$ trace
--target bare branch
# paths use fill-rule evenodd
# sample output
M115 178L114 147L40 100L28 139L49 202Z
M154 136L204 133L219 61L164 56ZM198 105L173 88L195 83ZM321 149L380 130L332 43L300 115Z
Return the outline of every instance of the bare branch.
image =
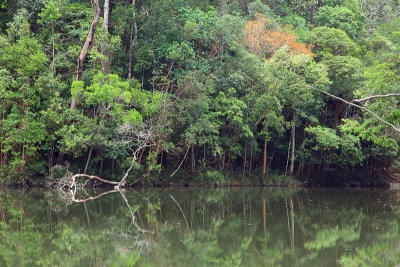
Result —
M155 139L159 136L152 126L147 124L135 125L126 123L119 126L117 137L112 143L122 145L131 151L130 156L132 160L130 165L122 177L120 181L112 181L101 178L97 176L84 174L73 174L67 170L61 169L66 173L55 182L49 183L48 187L56 186L61 191L67 189L76 191L77 187L84 189L83 188L88 185L88 181L93 180L108 184L114 185L114 188L118 190L125 187L127 182L128 177L135 165L141 152L147 148L156 145ZM86 178L86 182L77 181L77 178ZM133 184L141 181L138 178Z
M374 95L360 99L356 99L352 101L354 102L358 102L359 103L370 100L371 99L379 98L394 97L400 97L400 93L391 93L393 94L379 95Z
M400 133L400 128L398 128L394 125L391 123L386 121L380 117L370 110L362 106L355 104L344 99L329 93L323 90L316 88L312 86L306 85L298 84L293 86L303 87L307 88L312 89L319 92L327 95L333 98L343 102L347 104L358 108L370 114L378 120L384 124L389 126L395 131L399 133Z
M189 149L190 148L188 148L180 164L176 170L170 175L170 177L174 176L177 171L179 170L187 156Z
M71 177L71 181L72 183L76 183L76 178L81 177L85 177L85 178L97 180L101 182L110 184L117 185L120 183L103 179L97 176L82 174L76 174Z

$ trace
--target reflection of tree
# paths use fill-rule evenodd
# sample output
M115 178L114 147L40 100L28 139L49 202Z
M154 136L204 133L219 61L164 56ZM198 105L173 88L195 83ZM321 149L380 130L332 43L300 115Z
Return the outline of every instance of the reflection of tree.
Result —
M365 267L384 266L397 266L400 260L400 243L398 242L393 243L385 242L381 242L373 245L369 247L365 247L356 249L355 253L351 254L347 254L343 255L340 259L340 263L344 266L355 267L361 266Z
M28 192L24 194L0 192L0 266L105 266L161 265L160 266L323 266L339 262L344 266L386 266L399 260L400 247L397 239L399 232L399 211L396 198L391 194L350 192L346 195L336 191L300 191L272 190L255 192L250 190L152 190L146 191L78 191L70 197L71 202L66 210L53 211L40 192Z
M71 200L75 205L69 205L69 214L90 210L86 217L92 222L85 225L85 216L75 217L71 220L66 220L68 216L60 217L57 213L50 216L45 215L53 210L46 210L46 205L41 205L29 200L23 201L30 210L18 206L19 201L12 202L7 195L2 196L3 212L3 221L0 225L0 266L35 266L39 265L50 266L73 266L90 265L99 266L104 264L109 265L124 266L140 259L152 246L152 233L143 229L134 219L133 213L137 211L139 207L129 206L130 212L125 204L129 205L128 198L124 195L121 204L121 197L116 194L121 191L103 192L92 197L81 198L71 195ZM113 202L120 202L114 209L114 213L110 216L105 217L93 210L95 206L93 200L101 200L105 197ZM46 228L55 222L40 222L44 216L57 221L52 231ZM36 216L24 218L31 213L39 214ZM87 208L83 209L83 204L87 204Z

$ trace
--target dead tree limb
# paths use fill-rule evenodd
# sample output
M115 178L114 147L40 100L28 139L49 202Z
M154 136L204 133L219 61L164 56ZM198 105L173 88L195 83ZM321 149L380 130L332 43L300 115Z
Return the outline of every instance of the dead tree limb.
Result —
M76 174L71 177L71 181L74 185L76 182L76 178L80 177L84 177L88 179L97 180L103 183L106 183L114 185L118 185L119 183L120 182L116 182L103 179L97 176L82 174Z
M120 126L118 133L120 137L115 142L125 146L131 151L130 156L132 160L130 165L122 177L120 181L112 181L104 179L94 175L82 174L73 174L66 170L66 174L57 181L48 186L56 186L60 191L67 189L76 191L77 187L83 188L87 185L89 180L95 180L107 184L114 185L114 188L118 190L125 187L130 173L136 164L140 154L146 148L154 146L155 142L154 140L158 135L152 127L144 124L140 125L132 125L127 123ZM82 184L77 181L79 177L88 179ZM141 181L138 178L135 183Z
M327 95L333 98L343 102L351 106L353 106L362 110L370 114L379 121L384 124L391 127L395 132L400 133L400 128L398 128L394 125L392 123L388 122L380 117L376 114L370 110L363 106L358 105L348 101L344 99L329 93L323 90L316 88L312 86L307 85L298 84L292 86L303 87L308 88L319 92Z

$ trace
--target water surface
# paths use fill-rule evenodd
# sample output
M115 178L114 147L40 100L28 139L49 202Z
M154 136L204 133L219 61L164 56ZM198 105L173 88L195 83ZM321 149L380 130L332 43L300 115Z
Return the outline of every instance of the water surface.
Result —
M20 191L0 191L0 266L393 266L400 263L400 193L396 191L355 189L315 189L311 190L277 189L248 189L157 189L107 193L103 191L81 192L72 199L65 195L61 198L57 193L38 190ZM82 199L105 194L95 199Z

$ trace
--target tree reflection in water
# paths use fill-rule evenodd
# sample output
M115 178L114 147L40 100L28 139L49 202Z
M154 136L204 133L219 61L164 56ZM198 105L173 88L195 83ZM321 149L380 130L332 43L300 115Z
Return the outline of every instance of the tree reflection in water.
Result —
M153 189L146 191L81 191L62 195L46 193L46 198L41 190L33 190L22 193L18 191L1 191L0 196L1 201L0 214L0 266L203 266L393 266L400 262L399 224L400 212L396 191L372 190L249 190L219 190L177 189L157 190Z

